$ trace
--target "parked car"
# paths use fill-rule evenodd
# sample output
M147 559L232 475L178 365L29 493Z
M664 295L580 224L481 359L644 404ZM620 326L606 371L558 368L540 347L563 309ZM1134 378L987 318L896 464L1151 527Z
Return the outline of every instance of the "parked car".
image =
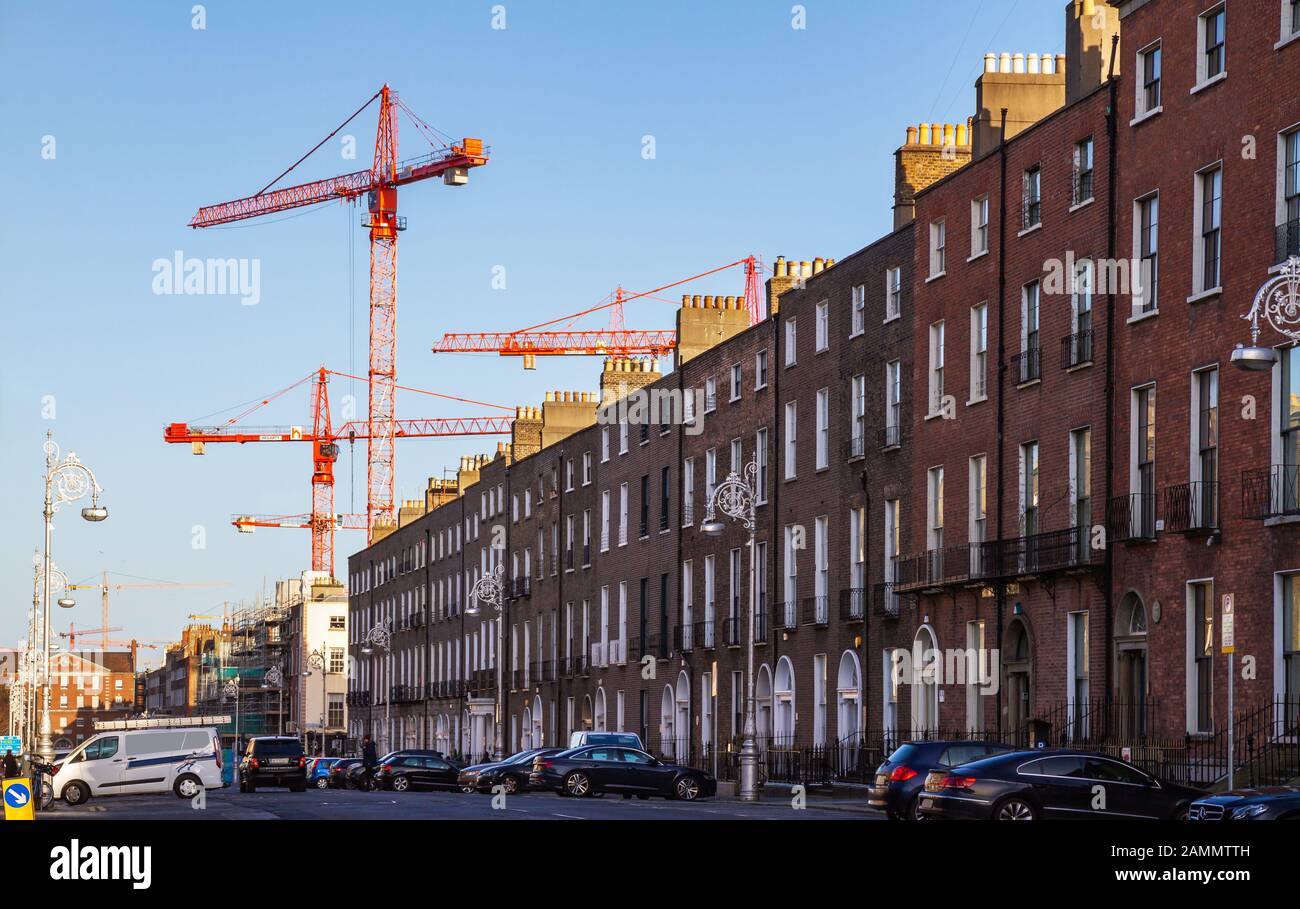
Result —
M562 795L584 797L607 792L621 793L626 797L648 798L653 795L689 801L716 794L716 780L703 771L661 761L639 749L598 745L563 751L556 754L535 756L529 783L535 788L550 789Z
M320 789L328 788L330 781L330 771L333 766L343 759L339 758L317 758L307 758L306 777L308 785Z
M1199 821L1239 820L1300 820L1300 786L1273 786L1254 789L1237 789L1200 798L1192 802L1188 810L1188 819Z
M352 789L372 790L377 787L377 783L368 772L363 762L359 761L346 771L345 788ZM405 749L387 753L376 762L375 770L399 755L413 755L443 758L442 752L431 750Z
M613 745L633 748L645 752L645 745L637 733L579 730L571 733L568 748L572 749L592 745Z
M889 819L920 820L919 801L927 775L932 771L945 769L993 755L1013 750L1010 745L969 740L908 741L893 751L877 769L872 787L868 790L868 805L884 810Z
M52 795L71 805L80 805L93 796L171 792L182 798L193 799L201 790L222 788L220 740L214 727L190 727L111 731L97 734L67 754L57 765L52 777Z
M920 800L920 812L926 818L1011 820L1111 818L1178 819L1186 817L1189 804L1203 792L1160 780L1126 762L1104 754L1064 749L1049 750L1016 751L929 773Z
M362 764L361 758L341 758L330 767L328 773L328 788L348 788L348 774L351 769Z
M521 751L501 761L467 766L459 772L458 784L461 791L490 793L495 786L502 785L508 795L526 791L531 788L530 779L535 757L561 753L561 748L540 748Z
M456 788L461 765L436 754L399 752L382 760L374 774L375 784L382 789L402 792L414 789L429 788Z
M255 792L258 786L286 786L290 791L301 792L306 790L307 782L305 772L307 760L300 740L293 736L258 736L249 740L245 753L238 766L239 791L247 793Z

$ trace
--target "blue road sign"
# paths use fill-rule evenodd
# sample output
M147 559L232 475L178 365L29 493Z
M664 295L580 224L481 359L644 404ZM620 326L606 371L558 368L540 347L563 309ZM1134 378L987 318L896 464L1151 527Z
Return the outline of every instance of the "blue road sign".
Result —
M21 738L17 736L0 736L0 757L7 751L11 751L16 757L22 753Z
M25 807L29 804L31 797L30 790L25 782L11 782L4 788L4 801L8 807L17 808L21 808Z

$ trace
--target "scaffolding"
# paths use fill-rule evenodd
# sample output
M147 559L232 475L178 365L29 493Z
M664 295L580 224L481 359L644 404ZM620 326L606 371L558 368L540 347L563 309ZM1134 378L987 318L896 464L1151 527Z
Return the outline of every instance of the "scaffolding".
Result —
M288 706L282 685L268 685L267 675L273 667L284 673L288 646L290 610L286 604L260 600L252 605L240 604L233 612L223 634L214 639L214 646L204 650L200 663L200 675L197 700L206 712L230 715L231 721L218 729L225 743L233 745L236 734L245 742L250 736L282 734L286 728ZM227 687L233 680L238 686L238 695L233 697L226 694Z

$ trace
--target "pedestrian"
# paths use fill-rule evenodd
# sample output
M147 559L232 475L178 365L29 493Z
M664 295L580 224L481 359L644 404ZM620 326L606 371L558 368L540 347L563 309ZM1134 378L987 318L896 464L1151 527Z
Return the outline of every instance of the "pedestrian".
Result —
M20 773L19 765L11 749L7 749L3 759L3 768L4 778L8 779L18 777Z
M365 788L370 789L373 784L373 773L378 762L377 747L368 733L362 739L362 762L365 769L364 777L365 783Z

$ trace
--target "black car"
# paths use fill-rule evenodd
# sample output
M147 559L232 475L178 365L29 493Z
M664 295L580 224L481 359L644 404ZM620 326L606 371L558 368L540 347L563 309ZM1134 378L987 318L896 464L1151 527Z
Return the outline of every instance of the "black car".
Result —
M531 773L536 757L557 754L565 750L558 748L539 748L522 751L500 761L473 765L463 768L460 772L458 783L462 792L475 792L490 793L495 786L502 785L507 795L529 790Z
M290 736L259 736L249 740L246 750L238 766L239 791L247 793L255 792L259 786L284 786L295 792L306 791L306 759L300 739Z
M347 788L349 771L363 763L360 758L345 758L339 760L329 768L328 783L328 788Z
M462 765L451 761L436 753L398 752L383 759L374 773L374 780L378 788L401 792L424 788L455 788Z
M1192 802L1188 810L1188 819L1198 821L1239 820L1300 820L1300 787L1290 786L1273 786L1256 789L1237 789L1204 797Z
M1203 792L1160 780L1119 759L1099 753L1060 749L1015 751L928 774L920 800L920 812L925 818L1028 820L1047 818L1072 819L1178 819L1186 817L1188 805Z
M351 789L372 790L378 786L363 762L359 762L345 770L344 788ZM439 751L414 749L404 749L397 751L390 752L379 758L374 768L375 771L396 757L405 755L444 758L443 754Z
M688 801L716 794L716 781L704 771L661 761L638 749L598 745L566 750L553 755L535 757L529 783L535 788L550 789L562 795L584 797L607 792L622 793L627 799L635 795L644 799L654 795Z
M931 771L941 770L1012 750L1010 745L969 740L908 741L893 751L877 769L873 784L868 792L868 804L885 811L887 818L913 820L922 819L919 811L920 796L927 776Z

